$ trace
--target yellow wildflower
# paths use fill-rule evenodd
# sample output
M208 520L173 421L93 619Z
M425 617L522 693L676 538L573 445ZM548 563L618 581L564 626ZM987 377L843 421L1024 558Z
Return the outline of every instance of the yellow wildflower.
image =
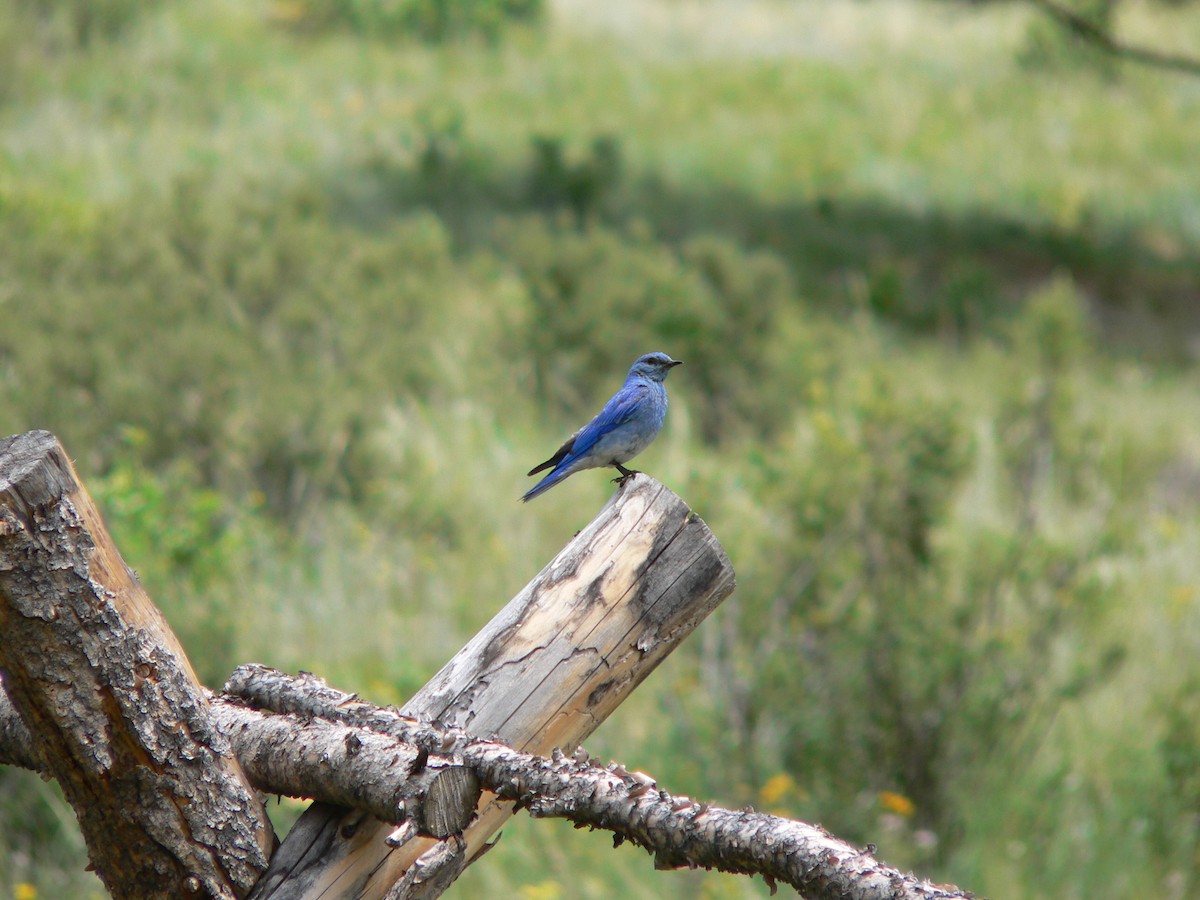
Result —
M878 801L881 807L888 811L907 818L911 817L915 812L915 805L912 800L902 794L891 791L881 791L878 795Z
M760 801L764 806L771 807L778 803L795 790L795 783L791 776L786 773L780 773L769 778L760 790Z

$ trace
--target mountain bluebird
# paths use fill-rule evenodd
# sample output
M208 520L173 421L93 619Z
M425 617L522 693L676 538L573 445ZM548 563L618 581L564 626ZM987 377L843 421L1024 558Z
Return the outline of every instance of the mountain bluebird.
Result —
M599 414L567 440L551 458L531 470L530 476L549 468L554 469L522 497L522 501L529 501L577 471L590 468L614 466L624 479L636 473L622 465L646 448L660 432L667 410L668 402L664 381L670 369L682 363L661 352L654 352L642 356L633 364L622 387L608 402Z

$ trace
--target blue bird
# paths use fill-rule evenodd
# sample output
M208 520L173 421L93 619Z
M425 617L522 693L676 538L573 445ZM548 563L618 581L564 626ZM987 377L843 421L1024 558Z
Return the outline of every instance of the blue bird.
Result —
M554 468L520 499L529 501L577 471L590 468L613 466L620 472L620 481L636 473L622 465L647 447L661 431L669 403L663 382L672 367L682 364L661 352L653 352L642 356L633 364L622 387L607 403L598 415L569 438L550 459L530 470L530 476L549 468Z

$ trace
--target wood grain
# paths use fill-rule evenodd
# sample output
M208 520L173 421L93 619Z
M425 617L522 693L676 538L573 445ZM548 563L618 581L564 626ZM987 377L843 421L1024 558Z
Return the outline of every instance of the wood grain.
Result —
M453 725L531 753L549 755L555 747L573 751L734 588L733 569L714 535L681 499L647 476L638 475L626 482L597 516L558 556L401 709L406 715ZM512 804L485 793L476 822L466 831L462 848L421 839L392 849L383 840L393 829L358 814L315 803L295 826L251 897L276 900L437 896L512 813Z

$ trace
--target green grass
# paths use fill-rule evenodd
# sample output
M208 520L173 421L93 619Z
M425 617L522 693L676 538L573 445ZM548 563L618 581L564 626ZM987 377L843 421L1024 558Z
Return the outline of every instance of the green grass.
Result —
M994 897L1189 896L1200 882L1194 816L1199 794L1194 662L1200 647L1197 380L1200 94L1193 80L1131 67L1093 68L1064 51L1036 61L1030 10L912 2L551 3L545 22L435 43L318 25L303 3L163 2L138 10L78 47L62 17L38 22L35 3L0 3L0 433L47 426L63 437L123 549L212 685L248 660L312 671L378 702L401 702L540 569L611 493L606 477L582 475L524 507L525 472L596 408L636 354L659 347L688 362L672 379L668 429L637 462L690 502L721 538L738 572L739 590L589 741L590 752L650 772L675 792L815 820L895 863ZM464 896L766 896L762 882L700 873L656 873L642 852L560 824L521 819L457 890ZM61 796L26 773L0 772L0 895L89 897L99 892ZM1200 14L1188 7L1137 5L1119 12L1122 35L1182 51L1200 45Z

